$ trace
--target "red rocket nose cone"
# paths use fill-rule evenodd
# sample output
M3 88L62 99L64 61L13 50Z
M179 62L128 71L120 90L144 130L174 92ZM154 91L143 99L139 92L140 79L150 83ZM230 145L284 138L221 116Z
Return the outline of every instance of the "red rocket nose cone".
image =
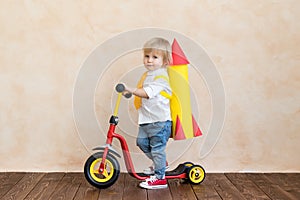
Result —
M174 39L172 46L172 55L173 61L172 65L182 65L189 64L189 62L186 57L183 51L179 45L176 39Z

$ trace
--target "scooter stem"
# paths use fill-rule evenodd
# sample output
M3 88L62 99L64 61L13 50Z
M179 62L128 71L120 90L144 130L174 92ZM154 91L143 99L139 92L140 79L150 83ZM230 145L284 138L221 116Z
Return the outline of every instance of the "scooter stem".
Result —
M121 99L122 95L122 93L118 93L118 96L114 111L114 116L118 116L118 112Z

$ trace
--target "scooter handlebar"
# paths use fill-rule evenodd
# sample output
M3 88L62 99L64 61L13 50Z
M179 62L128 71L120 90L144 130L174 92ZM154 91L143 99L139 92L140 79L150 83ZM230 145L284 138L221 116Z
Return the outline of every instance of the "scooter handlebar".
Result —
M120 83L118 84L117 84L115 88L118 93L120 93L124 92L125 88L124 84ZM133 93L127 93L123 95L127 98L131 98L132 94Z

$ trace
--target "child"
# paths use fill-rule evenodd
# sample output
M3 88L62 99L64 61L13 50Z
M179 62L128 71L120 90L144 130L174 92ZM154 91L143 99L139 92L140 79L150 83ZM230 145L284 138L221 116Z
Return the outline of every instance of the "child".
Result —
M166 162L166 155L165 151L168 138L170 137L172 124L171 119L169 98L164 97L167 95L162 95L162 92L171 95L171 89L169 84L168 75L166 67L171 63L171 47L168 41L162 38L154 38L145 43L143 48L144 54L143 64L147 70L140 80L137 88L130 88L125 85L125 92L129 92L135 95L135 105L138 111L139 117L138 116L139 130L137 141L137 146L153 161L154 167L145 170L144 173L150 174L154 172L154 175L145 181L140 183L140 187L148 189L152 189L167 188L167 182L165 178Z

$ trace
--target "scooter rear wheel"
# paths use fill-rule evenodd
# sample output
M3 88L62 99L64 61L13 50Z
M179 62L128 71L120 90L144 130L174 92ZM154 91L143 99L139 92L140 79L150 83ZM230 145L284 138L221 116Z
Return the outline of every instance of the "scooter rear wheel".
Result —
M90 184L100 189L103 189L108 187L114 184L118 178L120 173L120 167L118 162L116 158L112 155L108 154L105 161L105 165L103 173L99 173L99 167L102 161L102 159L103 153L99 152L101 153L96 153L89 157L86 162L84 167L84 171L85 177Z
M190 183L195 184L199 184L204 181L206 175L205 171L203 167L199 165L194 165L188 169L187 175Z

